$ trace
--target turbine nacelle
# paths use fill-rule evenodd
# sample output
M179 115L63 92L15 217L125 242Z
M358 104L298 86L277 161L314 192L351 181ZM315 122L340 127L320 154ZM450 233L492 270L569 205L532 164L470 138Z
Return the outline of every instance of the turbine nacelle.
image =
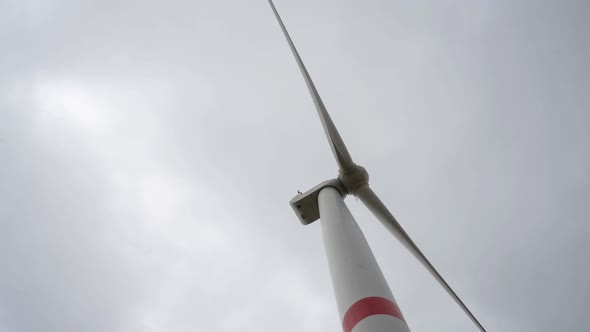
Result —
M318 198L320 191L328 187L331 187L337 190L343 198L347 196L347 190L341 181L337 178L322 182L311 189L303 193L298 193L289 203L300 221L304 225L308 225L320 218L319 209Z
M325 181L319 184L303 193L298 193L289 203L300 221L303 225L307 225L319 219L320 216L319 211L318 197L321 190L328 187L331 187L337 190L343 198L348 194L355 195L358 189L364 186L368 185L369 175L365 168L359 165L354 164L354 166L350 167L345 171L339 170L338 178Z

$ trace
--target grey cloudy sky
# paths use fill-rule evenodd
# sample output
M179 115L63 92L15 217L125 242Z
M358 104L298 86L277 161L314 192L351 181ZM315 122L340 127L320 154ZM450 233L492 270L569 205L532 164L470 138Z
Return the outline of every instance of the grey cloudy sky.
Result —
M266 1L130 1L2 0L0 7L0 332L59 331L338 331L340 326L318 225L301 226L287 204L295 193L336 175L336 167L306 88ZM590 175L590 7L588 1L491 1L275 0L278 7L354 159L369 170L372 186L489 331L589 331ZM346 199L359 222L413 331L475 331L475 327L439 286L354 198Z

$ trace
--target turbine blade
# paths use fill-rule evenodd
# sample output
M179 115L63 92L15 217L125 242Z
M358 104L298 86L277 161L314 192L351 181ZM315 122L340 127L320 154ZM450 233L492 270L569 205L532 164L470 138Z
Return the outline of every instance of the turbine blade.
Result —
M476 325L481 331L486 332L484 328L459 297L442 277L421 251L378 197L367 184L357 189L355 193L367 207L383 224L426 268Z
M332 151L341 170L346 171L352 169L355 165L334 124L328 113L322 100L311 78L280 17L272 1L273 0L268 0L277 20L288 43L306 83L313 100Z

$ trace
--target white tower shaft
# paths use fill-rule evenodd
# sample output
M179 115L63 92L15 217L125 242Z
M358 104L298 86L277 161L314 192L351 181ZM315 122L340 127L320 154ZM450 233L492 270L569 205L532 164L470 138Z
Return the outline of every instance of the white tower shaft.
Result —
M342 196L335 188L326 187L319 192L318 202L325 248L340 316L342 323L343 332L410 332L408 327L367 242L363 234L343 200Z

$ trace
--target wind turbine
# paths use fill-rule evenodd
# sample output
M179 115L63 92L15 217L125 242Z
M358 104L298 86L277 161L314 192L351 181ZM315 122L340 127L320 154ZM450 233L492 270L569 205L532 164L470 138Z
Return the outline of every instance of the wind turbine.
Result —
M272 1L268 0L302 74L313 100L329 144L339 168L338 178L323 182L304 193L300 193L291 200L290 204L303 225L307 225L320 218L322 227L324 244L342 325L343 332L369 332L382 331L409 332L408 326L398 306L363 234L344 202L345 195L352 194L359 198L377 218L423 265L477 326L481 331L485 332L485 329L425 256L368 184L369 176L365 168L354 163L323 103L321 98Z

